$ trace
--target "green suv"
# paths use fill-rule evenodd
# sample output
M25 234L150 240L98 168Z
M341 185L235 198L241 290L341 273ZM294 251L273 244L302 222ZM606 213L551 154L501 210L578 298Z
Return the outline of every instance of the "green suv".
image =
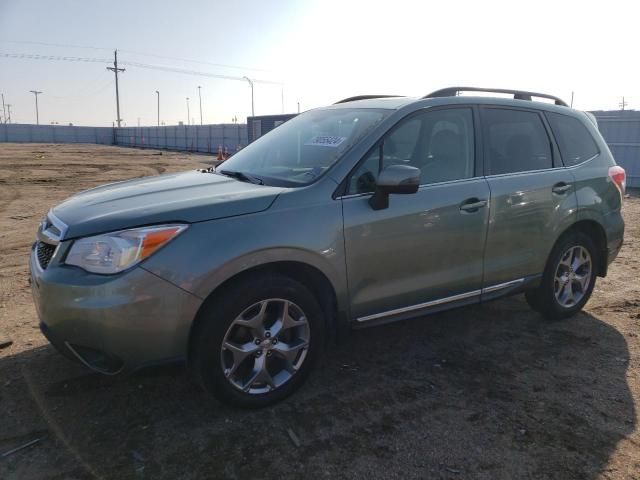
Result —
M97 371L112 374L162 362L186 360L204 388L226 403L257 408L284 398L301 385L328 339L349 328L376 325L523 292L529 304L547 318L565 318L581 310L592 293L597 276L604 276L622 244L624 228L621 211L626 172L616 165L592 118L549 95L518 91L453 87L419 98L379 96L355 97L299 115L253 143L216 168L119 182L82 192L53 207L40 226L31 256L32 289L43 333L61 352ZM511 98L457 95L467 89L510 94Z

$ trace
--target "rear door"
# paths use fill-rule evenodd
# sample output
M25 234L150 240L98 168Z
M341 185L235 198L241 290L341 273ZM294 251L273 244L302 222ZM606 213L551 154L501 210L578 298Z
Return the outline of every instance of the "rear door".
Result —
M487 296L516 287L542 273L549 253L559 234L574 221L577 206L572 173L562 165L558 152L545 119L540 111L486 106L480 108L485 158L484 166L491 193L491 205L484 266L484 286Z

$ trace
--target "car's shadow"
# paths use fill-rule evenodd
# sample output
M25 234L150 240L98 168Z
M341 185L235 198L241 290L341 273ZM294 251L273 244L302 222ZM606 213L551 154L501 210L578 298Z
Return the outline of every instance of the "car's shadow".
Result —
M105 377L77 367L48 347L46 353L26 352L19 361L51 419L86 462L103 478L318 478L526 478L593 479L603 472L618 442L635 428L634 404L626 380L629 353L623 335L602 320L584 313L564 322L548 323L528 309L520 296L481 306L470 307L425 318L355 332L347 342L330 348L302 390L280 404L261 410L246 411L219 405L193 384L182 367L161 368L123 377Z

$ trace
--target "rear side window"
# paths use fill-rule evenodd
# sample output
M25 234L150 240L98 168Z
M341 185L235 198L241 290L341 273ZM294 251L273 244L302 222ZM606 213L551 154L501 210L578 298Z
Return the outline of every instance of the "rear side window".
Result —
M488 174L493 175L552 168L552 158L550 141L540 115L534 112L505 109L486 108L482 110L483 129L487 156Z
M546 113L548 119L559 147L563 162L567 166L572 166L583 162L593 157L599 153L599 149L591 134L581 121L573 117L565 115L553 113Z

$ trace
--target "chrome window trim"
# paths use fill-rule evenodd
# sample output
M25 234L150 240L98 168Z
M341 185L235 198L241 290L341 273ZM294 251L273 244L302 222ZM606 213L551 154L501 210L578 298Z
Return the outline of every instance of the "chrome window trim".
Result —
M472 177L452 180L448 180L439 182L420 184L418 190L421 191L427 188L435 186L439 186L464 182L467 182L484 178L485 177L475 175ZM365 196L372 196L375 192L365 192L361 193L357 193L342 195L344 196L335 197L335 200L347 199Z
M569 169L573 169L582 166L587 163L592 161L601 155L601 153L600 151L591 157L581 162L574 165L566 166L565 168Z
M585 160L580 163L574 165L568 166L563 165L561 166L543 169L524 171L503 173L501 174L486 175L485 178L488 179L504 177L509 176L524 175L528 175L537 173L550 172L560 170L573 169L582 166L588 162L590 162L602 154L599 152L588 159Z
M556 171L568 168L564 166L557 166L559 167L554 167L542 169L523 171L514 172L510 172L498 174L486 175L485 178L488 179L504 177L512 176L525 175L529 175L537 173L543 173Z
M544 173L569 169L574 169L594 160L601 155L601 151L593 156L576 165L566 166L561 166L543 169L497 174L481 176L474 176L469 178L422 184L419 186L419 190L429 187L456 183L483 178L489 179L516 176L521 175L527 175L539 173ZM344 196L335 197L335 200L340 200L360 197L365 196L371 196L375 192L365 192L343 195Z
M355 320L359 323L362 323L374 320L402 314L444 304L453 302L497 291L511 287L517 286L525 282L525 278L519 278L514 280L494 285L480 289L434 300L383 312L362 317L359 317Z

